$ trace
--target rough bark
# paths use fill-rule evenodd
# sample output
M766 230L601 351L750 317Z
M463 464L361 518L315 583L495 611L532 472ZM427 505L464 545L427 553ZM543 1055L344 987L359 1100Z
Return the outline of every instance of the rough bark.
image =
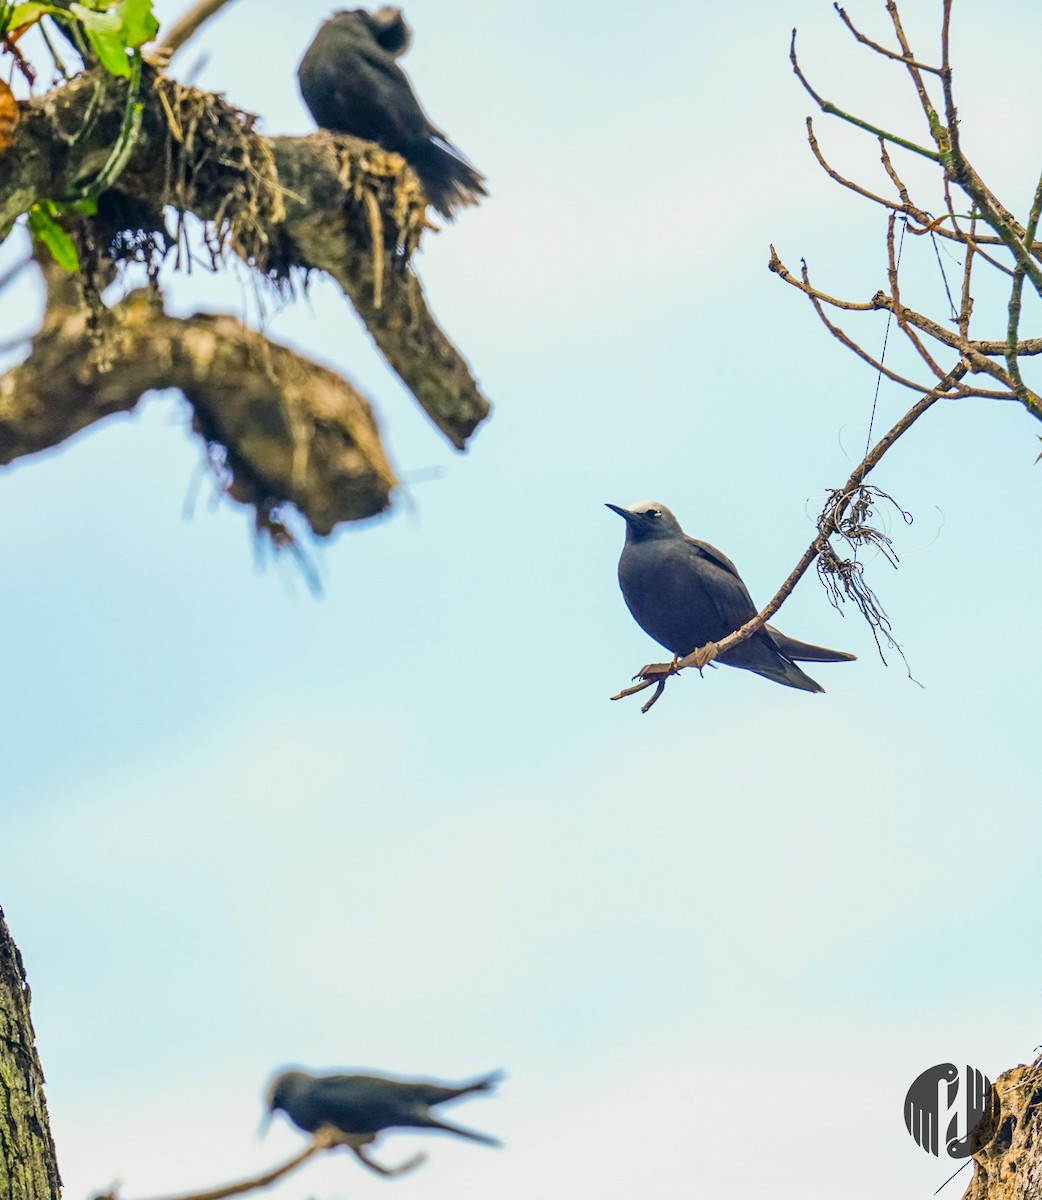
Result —
M0 1200L60 1200L61 1185L43 1090L43 1074L37 1054L30 1014L30 992L20 954L12 939L0 908Z
M336 279L368 322L374 313L380 318L370 330L383 354L441 431L460 449L490 409L464 360L434 320L409 261L425 227L426 200L416 178L401 158L359 139L324 133L302 138L264 138L254 131L254 118L234 108L219 96L186 87L167 77L148 75L141 94L145 105L139 141L117 188L158 213L164 206L191 212L227 234L231 247L252 265L283 278L294 268L325 271ZM0 184L0 225L25 208L25 200L68 195L98 174L118 132L125 86L90 73L24 107L22 122L6 161L12 179ZM88 135L71 148L63 141L83 128L92 101L99 110Z
M963 1200L1040 1200L1042 1196L1042 1057L1028 1065L1020 1065L1006 1072L996 1081L995 1088L1000 1108L991 1125L991 1136L973 1157L975 1164L974 1174Z
M194 429L206 440L217 475L229 496L256 509L258 522L275 535L282 529L276 510L281 503L291 503L320 537L329 534L338 523L370 517L387 508L396 479L381 445L378 430L367 402L342 377L249 329L230 316L199 314L182 320L164 314L160 296L146 288L133 292L112 309L93 314L80 300L75 282L54 266L48 267L49 299L44 324L26 361L0 378L0 465L52 446L107 415L132 409L147 390L179 388L194 410Z
M287 239L286 257L292 262L328 272L349 297L380 350L436 426L459 450L490 411L489 403L481 393L465 360L429 314L419 278L407 267L396 262L401 252L388 244L379 257L371 252L372 238L351 225L358 217L342 205L345 172L355 171L360 149L363 170L371 174L377 167L377 160L389 158L365 143L324 132L305 139L276 137L271 143L283 192L286 216L281 228ZM383 287L375 278L382 257ZM329 221L330 211L342 214L336 222Z
M221 96L186 87L148 68L141 88L142 117L133 152L117 183L100 195L98 215L85 221L77 236L86 250L118 260L144 260L154 268L170 253L184 254L182 215L198 216L215 266L229 249L279 287L293 286L313 269L330 273L353 303L381 351L440 431L460 450L491 409L463 358L433 319L410 261L426 225L426 200L414 175L400 157L357 139L322 133L303 138L265 138L254 132L254 118L230 106ZM235 428L249 441L250 431L229 408L242 391L222 386L215 369L229 367L238 382L260 363L289 362L292 352L249 333L229 318L194 317L194 334L209 325L208 343L175 331L172 319L156 314L148 333L166 338L166 352L131 363L114 353L108 380L87 364L77 371L77 403L61 403L61 374L44 381L47 365L23 364L0 391L5 461L59 441L107 413L131 407L146 387L183 386L188 373L200 432L227 445L229 462L244 464L271 501L292 500L320 534L339 521L372 515L386 507L395 482L368 406L349 386L327 374L312 404L302 380L293 403L278 402L280 428L255 431L264 453L235 440ZM99 178L117 140L126 100L126 83L91 71L20 107L21 120L0 169L0 230L38 201L77 199ZM322 447L315 431L329 431L332 392L353 398L333 419L341 445L324 447L335 459L355 447L324 513L318 501L330 478L301 479L300 471ZM147 301L142 295L124 302L117 318L130 351L142 355L145 329L134 338L134 315ZM85 312L70 326L70 304L48 324L72 332L80 349L89 335ZM51 352L51 365L72 369L75 357L49 342L46 324L33 353ZM16 423L33 415L33 395L12 399L27 381L52 410L21 430ZM178 213L177 231L168 231L163 212ZM150 383L142 367L151 358L158 369ZM213 365L208 381L200 367L207 355ZM219 340L230 333L233 343L224 354ZM85 395L94 386L103 392L92 403ZM319 369L310 363L304 373L317 380ZM358 482L368 470L368 493Z

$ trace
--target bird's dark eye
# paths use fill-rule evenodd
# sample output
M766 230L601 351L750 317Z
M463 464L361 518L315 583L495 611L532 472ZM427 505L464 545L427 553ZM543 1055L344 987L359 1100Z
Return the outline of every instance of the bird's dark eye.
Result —
M658 518L662 516L661 510L657 509L648 509L648 515L653 518Z

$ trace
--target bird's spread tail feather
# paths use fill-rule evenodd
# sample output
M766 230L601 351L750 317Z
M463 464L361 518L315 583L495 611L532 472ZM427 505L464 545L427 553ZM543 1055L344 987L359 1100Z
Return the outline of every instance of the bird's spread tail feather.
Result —
M433 138L414 147L409 158L420 179L431 205L444 217L451 220L457 208L478 203L481 197L487 196L484 176L468 163L450 143Z

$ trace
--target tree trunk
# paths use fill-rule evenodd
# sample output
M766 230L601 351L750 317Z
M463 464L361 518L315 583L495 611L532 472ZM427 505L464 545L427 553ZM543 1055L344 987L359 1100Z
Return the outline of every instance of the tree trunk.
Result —
M1029 1065L1020 1065L1002 1074L994 1084L999 1103L992 1136L973 1156L976 1165L973 1178L963 1200L1040 1200L1042 1196L1042 1057Z
M0 1200L60 1200L61 1184L43 1090L43 1074L36 1051L29 1008L30 994L20 954L12 939L0 908Z

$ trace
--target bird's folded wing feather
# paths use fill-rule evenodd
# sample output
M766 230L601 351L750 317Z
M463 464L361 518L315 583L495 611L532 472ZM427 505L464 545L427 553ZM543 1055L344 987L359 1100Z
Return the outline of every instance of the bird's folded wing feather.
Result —
M755 615L757 611L753 601L735 566L727 556L711 545L687 536L686 541L706 582L706 589L729 633L737 630Z
M407 77L392 57L376 44L363 44L358 47L357 56L359 72L365 76L372 91L377 94L389 91L395 102L386 106L383 117L394 129L396 137L404 144L425 140L437 131L433 129L414 94Z

